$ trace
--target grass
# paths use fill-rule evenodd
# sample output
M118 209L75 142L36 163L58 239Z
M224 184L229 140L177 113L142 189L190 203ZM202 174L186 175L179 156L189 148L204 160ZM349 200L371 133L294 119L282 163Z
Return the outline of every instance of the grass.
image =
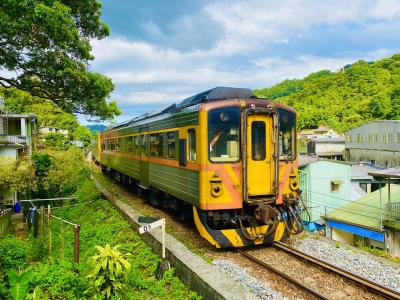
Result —
M80 225L80 256L79 273L75 273L72 262L73 256L73 227L65 224L64 229L65 248L64 259L61 259L60 223L56 220L52 221L52 251L51 255L47 253L47 242L41 243L31 237L22 242L26 243L28 249L33 249L34 255L27 256L37 258L33 261L29 261L29 267L25 269L31 271L31 283L29 289L31 296L35 294L38 299L84 299L92 297L91 284L87 276L91 268L89 258L96 254L96 245L122 245L120 250L125 253L132 253L130 259L132 269L128 277L126 293L126 299L200 299L198 295L186 288L182 282L174 275L174 269L168 270L160 281L155 278L155 271L160 258L152 252L150 248L141 240L139 235L131 229L129 224L109 202L101 197L92 181L86 180L79 188L77 194L80 205L52 210L57 216ZM89 201L93 202L83 204Z
M142 200L138 198L136 199L137 201L128 200L124 195L125 191L119 184L109 177L101 173L101 172L98 168L92 167L93 173L95 177L107 190L115 195L118 195L118 199L130 205L134 209L144 216L154 216L154 208L142 204ZM182 224L176 225L175 226L174 222L169 222L166 227L166 231L173 236L182 243L190 250L194 253L201 257L207 262L211 265L213 258L209 254L209 248L206 248L193 243L191 239L188 239L185 235L181 233ZM176 217L172 216L173 220Z
M400 257L395 257L388 254L385 250L376 248L369 247L365 245L359 244L358 243L357 248L358 248L371 254L375 256L382 257L389 260L394 262L400 264Z

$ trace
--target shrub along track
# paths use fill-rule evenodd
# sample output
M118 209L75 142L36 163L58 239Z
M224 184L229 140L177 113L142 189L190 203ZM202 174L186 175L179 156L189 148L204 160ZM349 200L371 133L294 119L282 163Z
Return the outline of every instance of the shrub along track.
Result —
M166 219L167 231L179 240L194 252L203 257L206 261L210 262L215 259L222 259L232 261L237 265L247 270L249 274L264 282L273 289L279 292L290 299L318 299L306 291L276 274L247 259L237 251L224 249L222 250L211 247L210 244L201 238L193 224L186 221L182 221L174 214L153 207L138 197L135 189L131 186L125 186L113 179L101 173L99 168L94 168L94 175L99 182L120 199L142 214L148 216L162 218ZM382 297L369 291L364 287L356 284L349 280L303 261L301 261L289 254L264 245L254 249L245 249L248 253L262 260L313 289L323 294L330 299L365 299L369 300L382 299Z

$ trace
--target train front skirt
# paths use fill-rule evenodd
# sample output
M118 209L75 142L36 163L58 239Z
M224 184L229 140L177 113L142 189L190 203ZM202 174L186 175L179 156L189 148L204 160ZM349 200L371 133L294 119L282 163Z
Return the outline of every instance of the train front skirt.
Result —
M199 209L193 206L193 210L194 222L201 236L217 248L228 248L249 246L263 244L270 244L275 241L280 241L285 233L285 224L283 221L278 223L275 230L265 236L253 240L248 238L248 236L257 236L265 234L267 232L270 225L265 225L252 228L250 227L245 228L247 237L243 233L241 228L216 230L209 227L207 223L207 212Z

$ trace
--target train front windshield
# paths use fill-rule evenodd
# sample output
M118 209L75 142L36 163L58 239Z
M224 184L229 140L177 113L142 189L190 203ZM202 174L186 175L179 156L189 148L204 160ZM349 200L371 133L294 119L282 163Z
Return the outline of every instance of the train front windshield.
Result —
M209 154L210 161L215 162L237 162L240 158L239 152L240 146L240 111L238 107L230 107L226 108L216 109L209 112L208 136Z
M296 113L280 109L279 112L279 155L280 159L286 159L291 160L295 158L295 139L296 117Z

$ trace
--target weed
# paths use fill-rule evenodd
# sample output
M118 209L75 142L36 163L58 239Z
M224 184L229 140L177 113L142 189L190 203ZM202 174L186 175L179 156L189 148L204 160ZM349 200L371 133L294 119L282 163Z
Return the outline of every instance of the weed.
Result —
M24 269L27 264L27 258L28 248L25 242L20 240L13 236L9 235L0 240L0 265L4 270L8 270L15 269L15 270Z

